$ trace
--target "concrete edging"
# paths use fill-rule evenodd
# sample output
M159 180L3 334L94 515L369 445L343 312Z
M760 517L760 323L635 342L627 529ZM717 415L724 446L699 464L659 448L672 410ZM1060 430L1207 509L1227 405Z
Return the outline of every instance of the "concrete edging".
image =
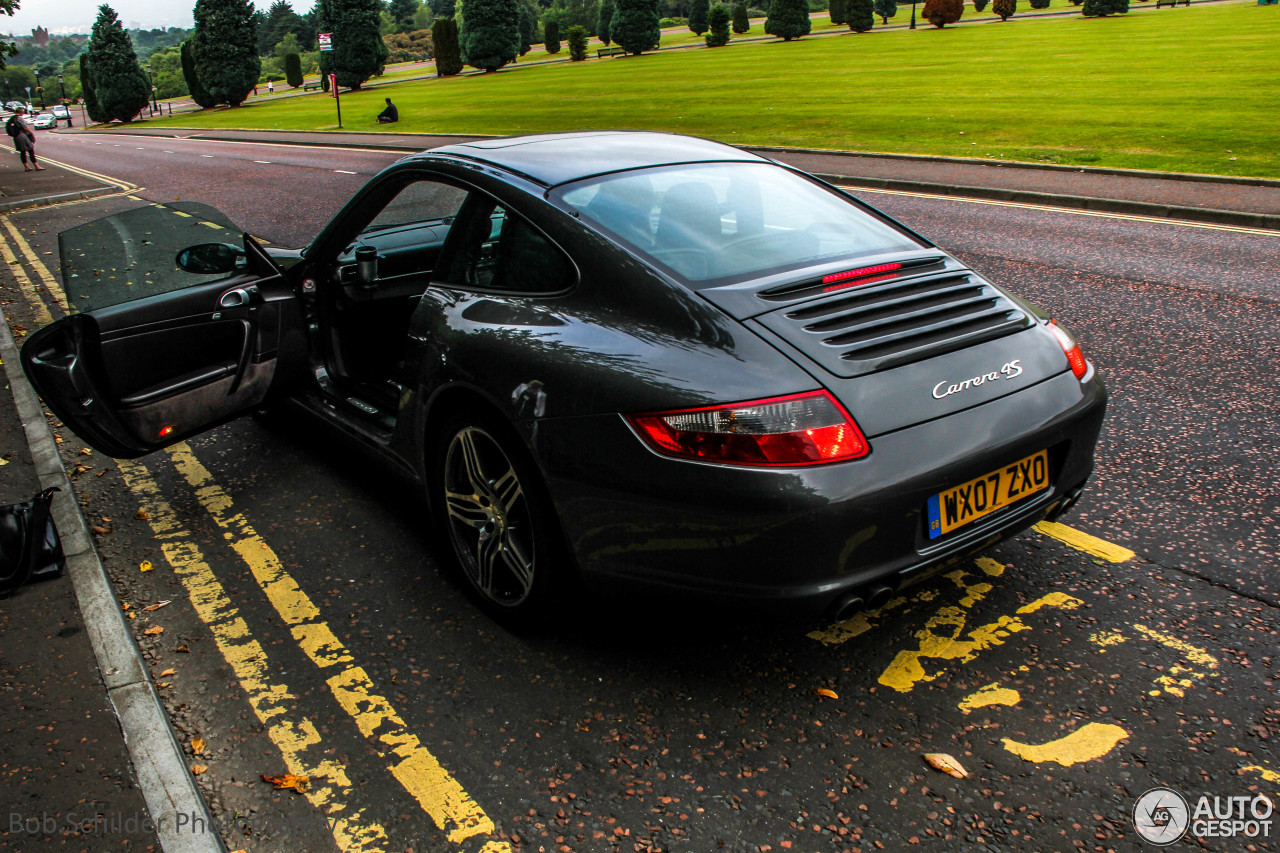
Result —
M6 202L0 202L0 213L7 213L23 209L39 207L92 198L124 191L126 187L116 184L110 184L103 187L94 189L28 199L17 199Z
M188 769L186 759L174 734L95 547L42 408L21 367L18 350L4 313L0 308L0 353L41 487L60 487L62 497L54 499L53 512L67 558L67 569L106 690L120 724L141 790L164 853L227 853L217 832L179 833L176 824L179 813L205 821L204 827L217 826Z

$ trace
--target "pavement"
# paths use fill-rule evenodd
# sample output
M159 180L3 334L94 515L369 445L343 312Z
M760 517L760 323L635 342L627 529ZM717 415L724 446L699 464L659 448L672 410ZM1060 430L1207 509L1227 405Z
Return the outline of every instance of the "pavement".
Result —
M69 571L58 579L32 584L0 602L0 683L6 703L0 722L0 792L10 805L10 817L0 829L0 851L29 849L222 850L217 833L176 833L175 820L184 813L207 817L208 811L187 770L193 760L178 747L155 692L163 678L134 641L91 540L64 467L78 450L56 443L58 424L42 411L17 364L15 347L28 330L10 326L0 309L0 350L7 380L0 396L0 503L24 500L48 484L64 487L54 504L69 556ZM1280 182L1155 175L1120 170L1068 169L944 159L769 149L769 156L854 183L879 181L891 188L944 187L959 195L964 187L988 197L1028 195L1044 200L1089 199L1116 209L1142 205L1174 211L1214 211L1260 227L1280 228ZM87 176L49 163L44 172L23 173L15 155L0 155L0 192L6 205L35 206L119 190ZM462 138L393 134L223 132L198 134L204 138L421 150ZM158 134L145 128L111 128L111 133ZM22 288L21 266L5 257Z

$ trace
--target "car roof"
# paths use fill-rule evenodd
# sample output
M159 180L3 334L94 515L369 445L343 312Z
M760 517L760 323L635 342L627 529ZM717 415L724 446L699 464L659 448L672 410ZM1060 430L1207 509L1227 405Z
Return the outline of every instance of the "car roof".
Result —
M600 174L670 164L704 162L770 162L761 157L724 144L688 136L653 132L601 131L591 132L533 135L508 138L480 140L435 148L414 157L426 157L444 155L481 161L528 177L544 185L552 186Z

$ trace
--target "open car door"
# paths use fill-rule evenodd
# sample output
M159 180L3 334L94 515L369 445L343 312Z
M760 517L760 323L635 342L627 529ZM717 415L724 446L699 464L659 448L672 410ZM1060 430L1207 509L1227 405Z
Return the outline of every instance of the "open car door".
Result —
M239 416L283 392L307 362L301 306L285 273L254 239L244 234L233 244L209 244L210 237L230 237L238 231L212 208L187 202L139 208L65 231L59 238L64 287L74 313L34 333L22 348L23 369L49 408L94 449L116 458L136 458ZM183 256L181 266L175 259L181 250L203 243Z

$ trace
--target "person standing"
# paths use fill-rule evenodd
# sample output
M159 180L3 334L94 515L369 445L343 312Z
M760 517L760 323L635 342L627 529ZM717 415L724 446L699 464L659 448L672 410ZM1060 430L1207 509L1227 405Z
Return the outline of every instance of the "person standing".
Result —
M267 85L268 87L268 94L270 95L274 93L274 85L272 80L269 80Z
M18 152L25 171L44 170L44 167L38 164L35 151L35 137L33 131L22 118L26 110L20 106L10 118L6 124L6 131L13 139L15 148Z
M386 108L377 116L378 123L393 123L398 122L398 110L388 96L385 100L386 104Z

